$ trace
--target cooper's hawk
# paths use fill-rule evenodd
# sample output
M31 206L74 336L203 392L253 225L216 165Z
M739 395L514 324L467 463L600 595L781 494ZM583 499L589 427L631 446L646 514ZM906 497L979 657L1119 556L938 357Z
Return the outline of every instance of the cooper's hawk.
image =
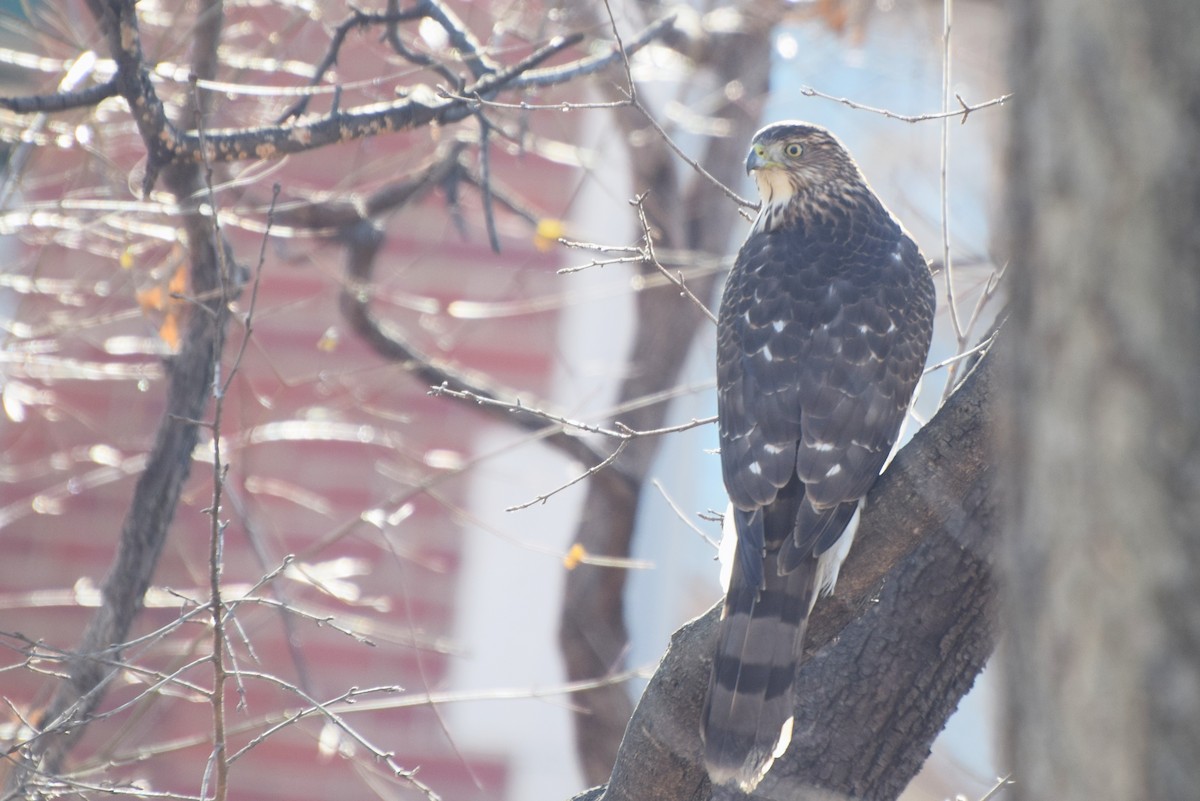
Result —
M857 510L892 448L924 366L932 334L935 293L930 271L916 244L870 189L851 156L834 136L822 128L797 122L782 122L765 127L754 136L745 166L761 192L762 208L728 278L719 312L717 368L721 462L737 535L737 546L702 722L707 768L713 781L753 789L790 741L794 679L806 624L818 591L831 591L854 532Z

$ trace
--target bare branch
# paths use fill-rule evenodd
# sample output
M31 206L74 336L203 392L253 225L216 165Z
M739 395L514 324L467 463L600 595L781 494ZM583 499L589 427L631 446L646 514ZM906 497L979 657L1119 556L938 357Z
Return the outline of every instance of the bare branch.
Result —
M641 112L645 119L677 156L695 171L719 189L728 197L744 209L757 210L760 205L742 197L721 181L716 178L698 162L691 158L678 146L646 108L639 101L634 100L633 105Z
M656 256L652 235L643 204L646 195L640 195L631 202L637 207L638 218L643 232L644 254L644 259L654 265L668 280L679 288L681 295L687 298L715 325L717 321L716 315L709 309L708 305L699 299L685 284L682 273L671 274L661 263Z
M317 86L336 62L347 37L350 31L376 25L386 25L394 31L398 23L421 17L424 13L421 7L402 11L391 8L385 14L370 14L355 8L351 8L351 15L336 26L327 51L323 58L314 68L313 75L309 82L309 86ZM291 119L300 117L305 113L312 96L306 94L281 114L276 120L276 124L282 124Z
M968 105L958 93L954 95L961 106L960 110L935 112L909 115L897 113L886 109L873 107L853 101L848 98L832 96L807 86L800 89L800 93L805 96L821 98L833 101L854 109L865 111L900 121L911 123L957 117L961 117L961 122L965 123L968 115L979 110L1004 104L1013 97L1013 93L1008 93L974 105Z
M448 81L450 85L460 88L464 83L463 78L456 74L445 65L429 56L413 51L406 46L399 35L399 22L391 22L387 27L386 39L393 51L412 64L428 68L436 72ZM399 0L387 0L387 14L393 16L401 14Z
M570 82L580 77L597 73L617 63L622 63L649 43L667 35L673 28L675 17L672 13L652 23L623 46L613 46L608 52L584 58L570 64L549 68L529 70L513 81L511 85L512 90L551 86Z
M429 388L429 394L435 396L447 396L485 406L513 412L528 413L563 427L601 435L622 441L679 432L716 422L716 416L700 419L694 419L686 423L649 430L637 430L624 425L617 420L613 429L564 417L536 408L526 406L519 402L510 402L464 390L454 390L443 384Z
M60 92L50 95L40 95L21 97L0 97L0 107L19 113L49 113L65 111L83 107L93 106L104 100L117 94L116 80L111 80L79 90Z
M412 87L405 99L333 112L318 119L286 125L242 130L209 131L202 144L196 133L178 131L168 120L162 102L151 82L143 57L135 6L133 0L115 0L110 4L97 4L117 66L116 87L129 105L148 153L142 192L148 194L163 167L175 161L220 162L279 157L339 142L436 123L447 124L474 114L473 102L439 96L426 86ZM605 67L615 59L619 48L607 57L593 57L535 73L540 63L579 42L582 35L559 36L510 67L495 70L478 51L478 46L449 10L432 0L423 0L422 9L443 26L476 74L476 82L460 91L459 95L486 100L501 91L566 82ZM665 29L670 20L664 20L649 29L652 36Z
M615 462L627 446L630 440L621 440L613 452L599 462L590 467L582 473L553 489L536 497L529 501L504 508L506 512L511 512L526 509L539 504L543 504L553 496L595 475Z
M439 0L420 0L419 7L424 15L436 21L447 34L450 45L458 51L476 79L501 71L501 68L488 58L479 42L451 9L446 6Z
M498 254L501 250L498 232L496 227L492 197L492 187L490 163L491 159L491 145L490 141L492 126L485 114L480 111L476 114L480 128L479 140L480 166L480 175L479 186L482 192L485 226L492 251Z
M940 137L940 218L942 241L944 283L949 314L959 350L963 349L965 341L962 325L959 318L954 282L953 262L950 245L949 196L949 118L948 113L951 85L952 61L952 0L943 0L942 65L942 111Z

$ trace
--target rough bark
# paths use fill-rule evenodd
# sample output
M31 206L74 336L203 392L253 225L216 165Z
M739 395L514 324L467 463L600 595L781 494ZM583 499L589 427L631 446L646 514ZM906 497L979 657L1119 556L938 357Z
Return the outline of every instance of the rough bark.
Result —
M990 425L995 366L987 358L928 425L901 452L871 492L855 546L844 567L836 595L818 604L809 633L806 661L799 670L795 732L790 747L758 789L754 799L830 798L891 799L897 797L926 759L931 744L991 653L994 635L994 594L989 555L998 530ZM627 729L609 785L582 793L580 800L747 798L710 785L701 760L699 718L720 610L716 607L676 632Z
M1200 237L1200 50L1196 46L1200 6L1192 0L1053 2L1018 2L1013 57L1016 98L1009 155L1008 242L1013 270L1013 332L1007 370L1011 393L1002 432L1010 444L1011 518L1005 551L1008 620L1012 634L1006 667L1009 719L1006 734L1016 775L1016 799L1195 798L1200 783L1200 508Z

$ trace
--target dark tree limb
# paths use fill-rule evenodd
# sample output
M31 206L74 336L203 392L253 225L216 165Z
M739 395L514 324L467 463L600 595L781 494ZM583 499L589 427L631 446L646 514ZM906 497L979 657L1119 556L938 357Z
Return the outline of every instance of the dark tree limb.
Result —
M285 125L206 131L202 137L196 130L181 130L168 119L163 102L152 82L142 48L135 0L88 0L94 15L100 20L117 67L115 87L129 107L148 153L142 191L148 195L161 171L173 163L213 163L273 158L385 133L460 121L477 113L478 103L505 91L564 83L605 68L664 34L672 23L672 18L661 19L646 28L625 47L551 68L538 69L544 62L577 44L583 37L579 34L556 37L516 63L499 68L481 53L478 43L450 11L434 0L422 0L422 16L433 18L445 29L475 76L475 82L465 87L454 86L459 96L436 92L425 86L418 86L396 101L333 111L322 116Z
M806 660L798 673L796 718L792 743L757 790L754 798L816 798L895 799L927 758L930 745L987 660L993 645L995 592L990 555L998 530L990 432L995 360L989 357L901 452L871 492L854 547L842 571L836 594L818 603L806 645ZM714 793L702 763L698 721L716 637L719 606L676 632L626 731L609 784L576 797L609 801L747 798L720 788Z
M191 297L198 299L191 309L179 353L167 362L167 403L143 472L138 478L120 536L116 557L101 588L101 605L85 629L78 648L67 661L67 675L35 722L38 734L30 740L9 777L6 790L16 796L24 795L32 778L59 774L70 748L77 742L103 697L111 679L119 673L121 651L152 580L192 462L210 395L229 316L228 301L238 290L233 283L233 257L226 243L216 237L209 215L201 213L196 196L205 183L199 165L172 166L164 175L169 189L183 206L182 221L189 247ZM198 68L215 68L215 53L221 20L219 3L209 3L210 15L200 22L194 57ZM92 3L111 42L118 34L122 1L100 8ZM141 79L122 74L119 58L117 85Z
M96 105L102 101L119 93L115 79L82 89L51 94L17 97L0 97L0 107L21 114L59 112Z
M393 30L399 22L407 21L421 17L421 12L417 9L409 9L404 11L390 10L384 14L370 14L357 9L351 9L350 15L335 27L326 54L314 68L312 76L309 81L310 88L317 86L336 62L349 33L353 30L365 28L374 25L384 25ZM307 110L312 94L304 96L282 113L277 120L277 124L282 124L288 120L302 116Z
M398 55L415 65L428 68L436 72L448 81L448 85L456 89L461 89L464 80L443 64L427 55L414 51L405 45L400 35L398 22L392 22L387 25L386 41ZM400 13L400 0L387 0L387 14L394 16Z
M275 215L281 223L323 232L346 249L346 280L339 299L341 314L358 336L382 358L400 364L423 385L467 393L482 399L498 399L514 396L482 375L471 373L421 353L398 328L379 318L371 309L372 288L379 253L384 243L384 234L374 219L417 200L447 182L463 180L477 185L482 179L470 175L463 161L464 143L456 143L411 176L383 187L361 201L335 201L307 204ZM565 433L561 424L550 424L536 412L476 403L470 407L522 430L540 434L543 442L586 466L597 465L607 456L582 438Z

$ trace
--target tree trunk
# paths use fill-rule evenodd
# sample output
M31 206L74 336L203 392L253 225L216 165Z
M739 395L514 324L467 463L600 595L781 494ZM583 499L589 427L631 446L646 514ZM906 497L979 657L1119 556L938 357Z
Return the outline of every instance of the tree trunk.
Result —
M1018 799L1195 799L1200 785L1200 358L1200 47L1200 4L1193 0L1023 1L1017 4L1013 56L1016 99L1009 157L1009 253L1013 268L1007 418L1000 426L1001 441L1008 443L1009 523L1004 557L1008 586L1007 732Z

